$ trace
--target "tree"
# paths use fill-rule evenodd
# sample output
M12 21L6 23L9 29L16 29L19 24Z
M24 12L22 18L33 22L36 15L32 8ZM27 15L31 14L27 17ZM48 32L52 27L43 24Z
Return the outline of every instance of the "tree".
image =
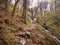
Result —
M9 1L9 5L10 4L12 0L7 0Z
M27 0L23 0L23 10L22 17L24 21L25 24L27 19L26 17L27 15L26 16L27 6Z
M9 9L8 8L8 0L5 0L5 10Z
M5 4L3 5L5 10L7 10L8 6L8 0L0 0L0 4ZM2 8L3 8L3 7L2 6Z
M12 0L0 0L0 5L3 5L0 7L6 10L4 11L8 11L9 6Z
M17 5L20 0L16 0L14 7L13 8L12 15L13 17L16 9L16 7Z
M0 0L0 5L2 2L2 0Z
M46 10L48 3L47 1L43 1L45 2L40 2L39 1L38 6L40 9L41 17L44 17L44 13Z
M36 19L36 15L38 14L38 7L33 7L35 8L31 10L32 18L33 22L35 17Z

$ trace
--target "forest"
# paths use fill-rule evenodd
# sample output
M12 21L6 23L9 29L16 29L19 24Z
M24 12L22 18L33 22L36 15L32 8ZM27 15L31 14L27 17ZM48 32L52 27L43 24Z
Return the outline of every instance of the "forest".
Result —
M60 45L60 0L0 0L0 45Z

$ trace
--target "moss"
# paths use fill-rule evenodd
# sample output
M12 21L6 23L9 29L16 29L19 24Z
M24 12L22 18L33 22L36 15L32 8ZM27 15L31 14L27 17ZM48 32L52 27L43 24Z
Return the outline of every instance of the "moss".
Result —
M15 38L14 34L10 33L8 33L7 35L6 33L5 40L8 44L9 45L14 45L14 38Z
M32 22L28 20L27 22L26 20L27 25L31 25L32 23Z
M4 23L9 25L10 24L10 20L9 19L5 19L4 22Z
M3 26L0 26L0 34L1 36L5 33L4 28Z
M16 26L11 25L9 28L10 31L13 32L17 30L18 29L14 27Z

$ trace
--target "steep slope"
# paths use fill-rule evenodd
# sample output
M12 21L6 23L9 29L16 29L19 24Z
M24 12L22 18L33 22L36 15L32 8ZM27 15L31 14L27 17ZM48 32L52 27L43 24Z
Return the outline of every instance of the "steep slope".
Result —
M18 16L12 17L10 13L6 12L3 10L1 11L0 12L0 36L1 36L3 40L1 40L1 42L5 43L2 41L4 40L6 44L7 45L22 45L20 44L26 45L24 44L29 45L60 45L60 43L56 40L54 40L56 39L52 37L50 32L46 31L43 27L38 24L34 24L28 25L24 24L22 18L16 17ZM2 45L4 45L3 43ZM0 45L1 45L1 44L0 43Z

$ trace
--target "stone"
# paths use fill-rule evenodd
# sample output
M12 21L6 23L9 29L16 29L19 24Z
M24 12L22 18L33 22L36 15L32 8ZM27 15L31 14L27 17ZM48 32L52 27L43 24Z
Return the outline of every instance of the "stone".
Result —
M21 38L20 43L23 45L27 44L26 43L26 40L23 38Z

